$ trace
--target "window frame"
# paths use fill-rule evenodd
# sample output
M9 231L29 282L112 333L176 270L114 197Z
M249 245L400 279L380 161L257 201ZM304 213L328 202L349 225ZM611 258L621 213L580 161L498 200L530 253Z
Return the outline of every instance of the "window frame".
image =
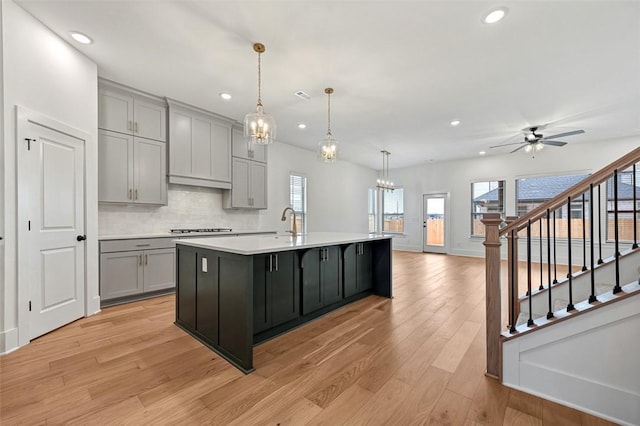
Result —
M382 203L383 209L382 213L383 217L383 228L382 232L389 234L404 234L405 225L405 219L404 204L405 198L404 187L400 186L394 189L393 193L398 190L402 191L402 213L397 212L393 213L386 213L385 204L386 200L385 199L386 193L391 191L382 190L382 198L383 196ZM402 226L401 230L395 230L393 231L385 229L386 222L385 217L387 215L401 215Z
M470 237L473 238L485 238L485 233L479 234L474 233L474 216L479 214L488 213L500 213L502 218L506 216L506 191L507 183L506 179L484 179L482 180L475 180L470 182ZM475 206L474 185L481 183L488 183L490 188L493 182L498 184L497 188L499 189L502 184L501 193L499 190L499 199L501 198L502 207L500 211L495 211L491 210L486 212L475 212L474 209ZM487 193L493 191L491 187Z
M295 211L297 220L299 218L300 225L297 230L298 234L306 234L308 225L308 179L306 174L297 172L289 172L289 199L290 207ZM302 210L296 210L295 206L293 189L294 187L294 178L300 178L302 182L301 203Z

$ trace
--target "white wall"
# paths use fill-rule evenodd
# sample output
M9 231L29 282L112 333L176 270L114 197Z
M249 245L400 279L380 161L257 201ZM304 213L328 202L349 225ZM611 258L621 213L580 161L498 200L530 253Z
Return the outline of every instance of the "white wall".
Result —
M89 313L99 310L98 289L97 222L97 108L97 66L91 61L53 33L11 1L2 1L2 26L3 30L2 49L4 70L3 125L4 184L3 203L5 209L4 224L5 236L4 268L4 286L2 293L2 320L0 332L0 352L8 351L28 341L25 330L18 329L18 315L27 316L26 305L18 303L18 288L16 263L16 228L17 224L16 199L16 104L90 134L92 139L86 146L87 167L86 186L87 215L86 220L87 242L87 293L90 300L87 307Z
M640 137L589 143L572 143L560 148L548 147L536 155L535 160L523 153L482 157L474 159L428 164L408 168L392 170L390 174L397 186L403 186L405 190L405 238L394 242L394 248L416 251L422 251L422 194L441 192L450 193L449 242L449 254L475 256L484 256L483 240L479 238L470 238L470 219L471 205L470 184L475 181L494 180L506 180L505 196L507 215L515 215L515 180L520 177L565 174L590 173L596 171L640 145Z

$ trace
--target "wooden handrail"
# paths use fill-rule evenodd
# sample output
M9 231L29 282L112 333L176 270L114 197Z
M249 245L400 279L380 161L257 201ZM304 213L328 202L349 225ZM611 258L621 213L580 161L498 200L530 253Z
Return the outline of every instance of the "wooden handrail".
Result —
M572 198L579 196L588 191L591 184L595 186L604 182L612 175L615 170L621 171L634 164L640 161L640 146L632 151L603 168L587 177L575 185L534 209L525 215L510 223L500 230L500 236L506 235L510 231L514 229L517 231L521 230L527 223L529 219L533 222L546 216L547 209L554 211L566 204L568 196Z

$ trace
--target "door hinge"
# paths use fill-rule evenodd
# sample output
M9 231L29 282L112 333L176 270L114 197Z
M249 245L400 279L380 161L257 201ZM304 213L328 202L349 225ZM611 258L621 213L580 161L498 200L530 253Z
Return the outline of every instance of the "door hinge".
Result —
M29 311L33 310L32 309L32 303L33 302L29 301Z
M31 142L34 141L35 143L36 139L26 138L25 139L27 142L28 149L30 152L31 146Z

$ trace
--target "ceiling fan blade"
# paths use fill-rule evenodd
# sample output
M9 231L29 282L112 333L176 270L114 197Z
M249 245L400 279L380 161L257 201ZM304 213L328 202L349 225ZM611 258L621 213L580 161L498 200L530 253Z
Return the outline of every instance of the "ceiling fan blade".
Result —
M566 145L567 143L568 142L557 141L545 140L540 141L545 145L556 146L560 147Z
M510 152L510 153L514 153L520 150L521 149L522 149L528 144L524 143L526 144L522 144L522 146L521 146Z
M542 138L542 140L546 140L551 139L564 137L574 135L585 133L585 131L583 130L574 130L576 131L572 131L564 133L548 136Z
M512 143L502 144L488 147L491 148L489 149L494 148L506 146L519 144L523 144L527 142L514 142L516 143Z

